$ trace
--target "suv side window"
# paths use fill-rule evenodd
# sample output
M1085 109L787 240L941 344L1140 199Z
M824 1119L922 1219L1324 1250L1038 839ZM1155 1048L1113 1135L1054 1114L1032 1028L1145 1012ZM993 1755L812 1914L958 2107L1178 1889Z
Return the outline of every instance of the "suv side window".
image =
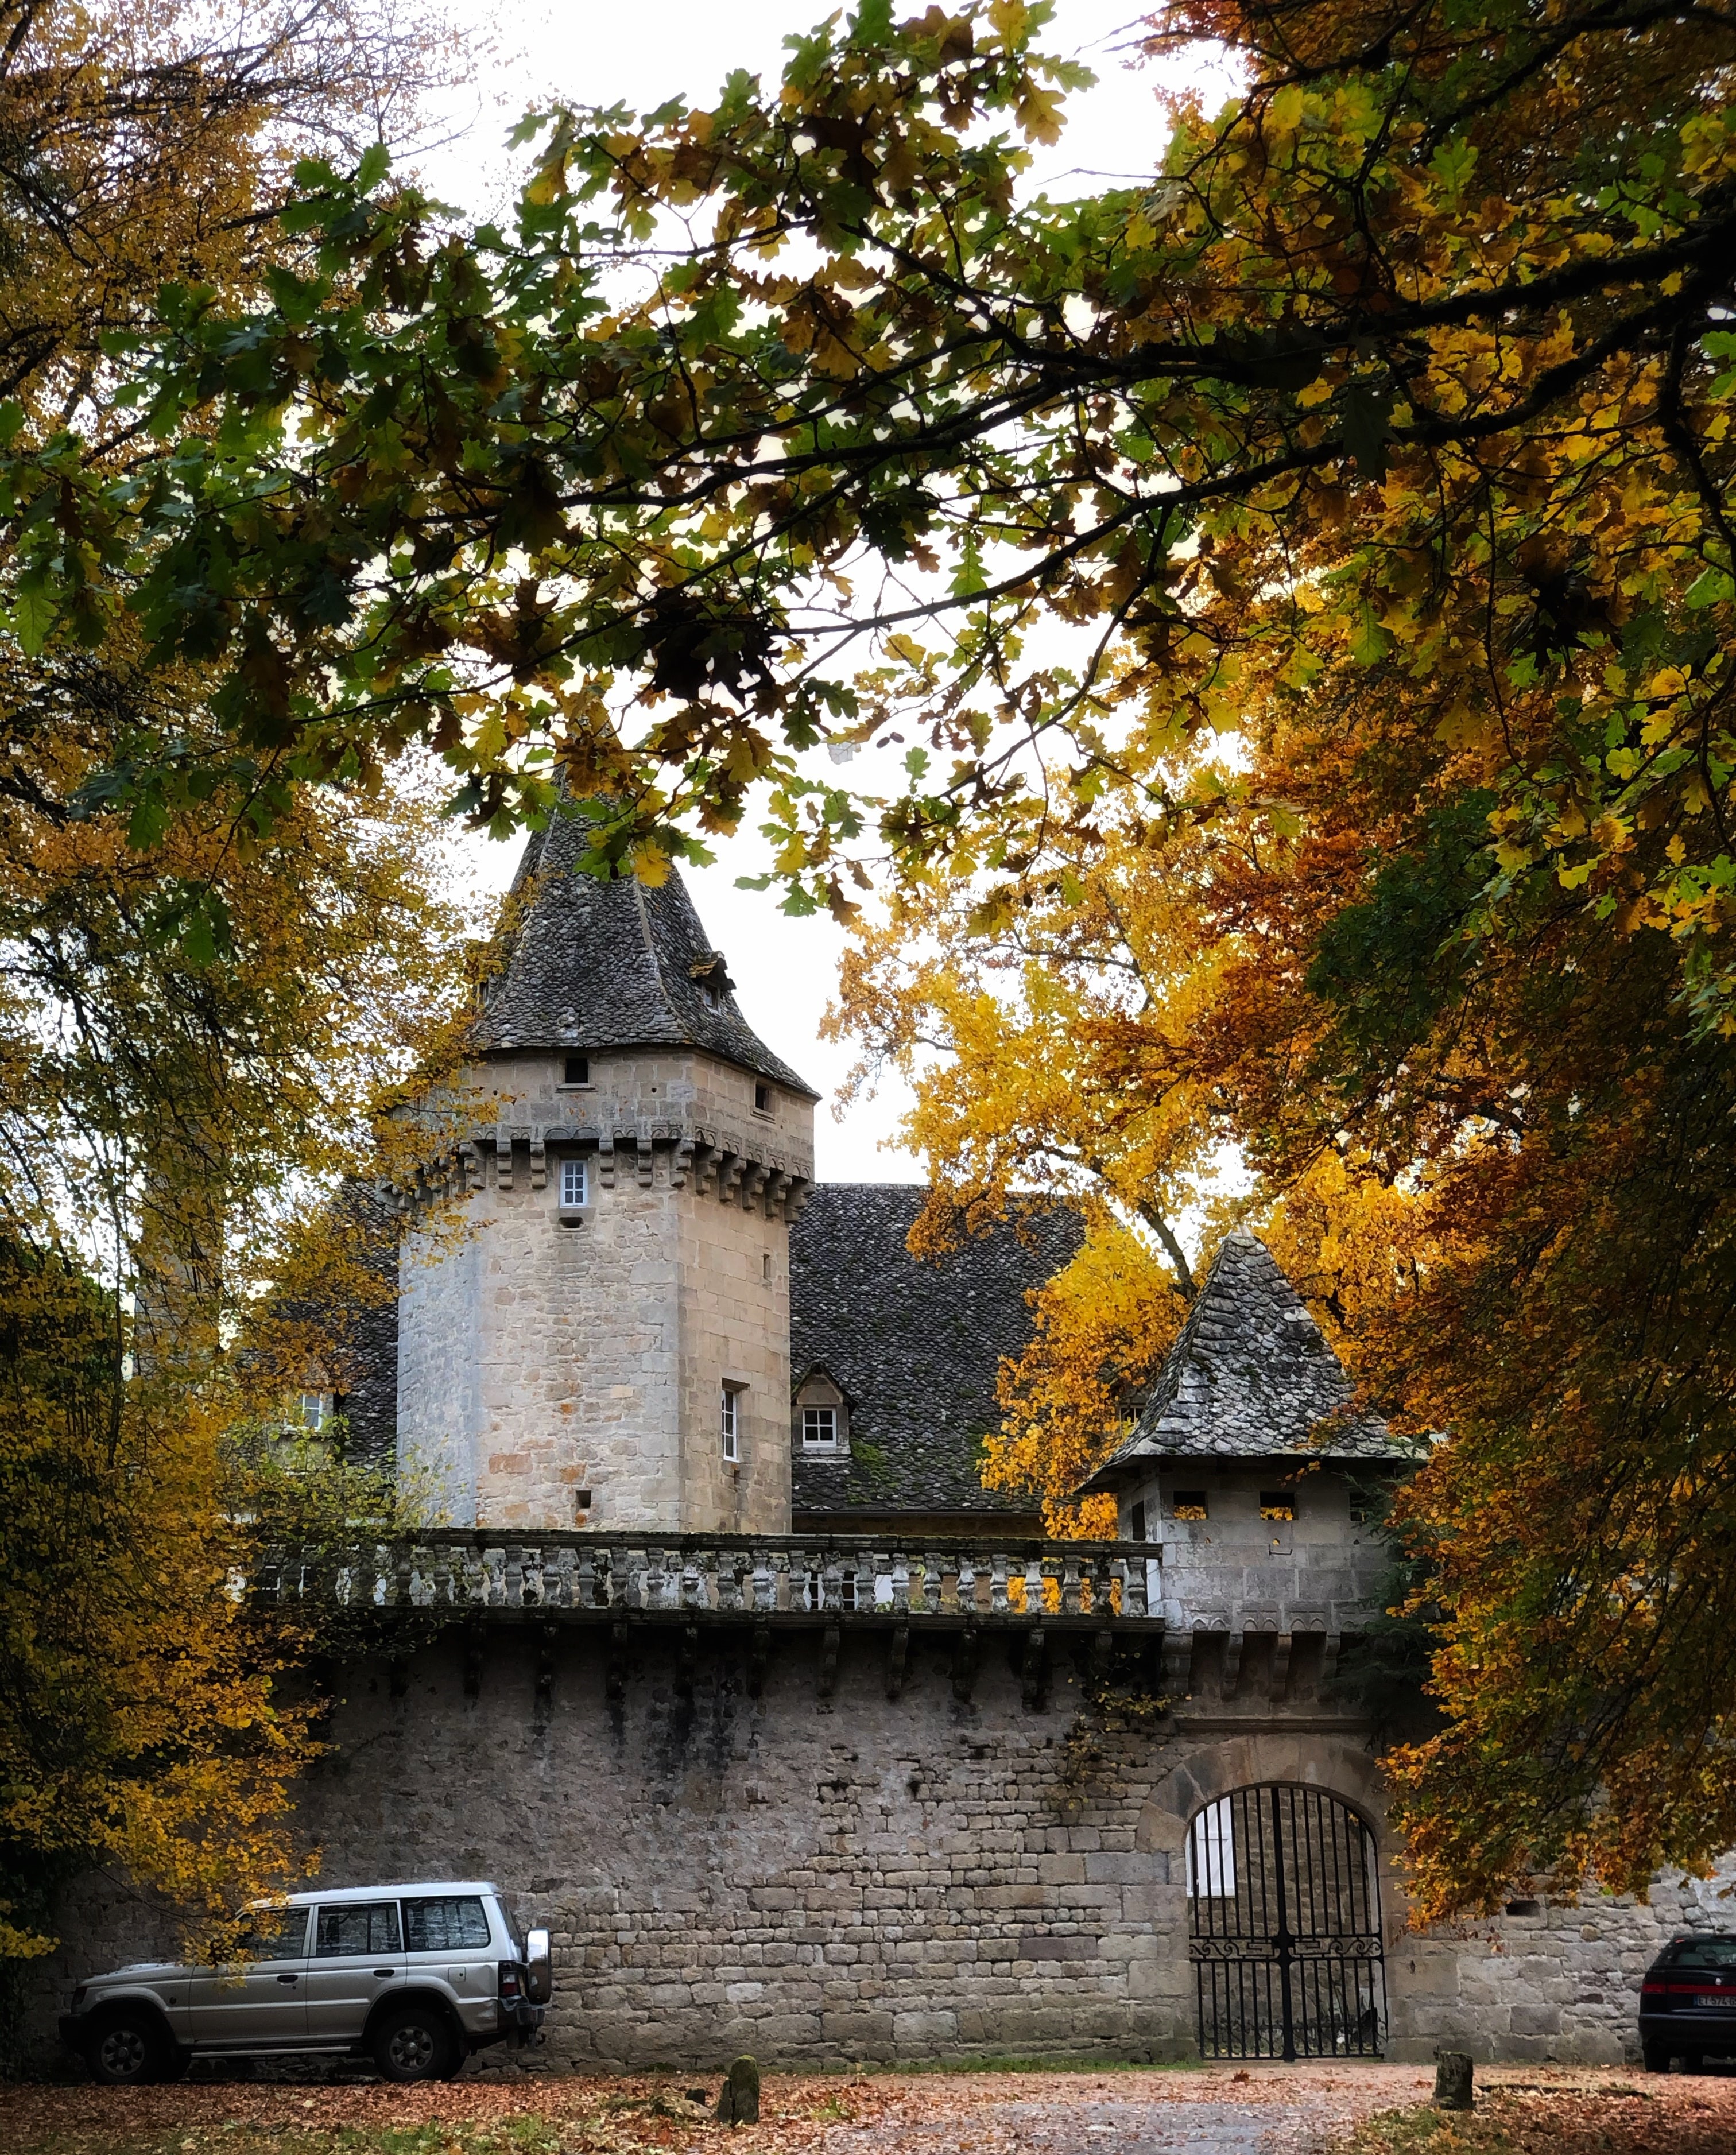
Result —
M318 1912L315 1952L318 1958L397 1953L401 1943L398 1910L396 1902L385 1902L321 1907Z
M243 1951L251 1960L275 1961L304 1958L306 1950L307 1910L304 1908L254 1911L249 1917L240 1942Z
M474 1897L455 1896L406 1900L403 1904L406 1948L408 1952L448 1952L485 1949L490 1945L490 1925L481 1898Z

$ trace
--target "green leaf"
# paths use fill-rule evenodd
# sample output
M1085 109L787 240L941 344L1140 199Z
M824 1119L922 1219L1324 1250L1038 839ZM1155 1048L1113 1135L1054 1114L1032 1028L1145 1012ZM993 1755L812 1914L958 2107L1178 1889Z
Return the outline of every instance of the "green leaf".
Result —
M376 141L366 150L358 166L356 176L356 185L364 192L371 192L387 174L391 165L390 151L384 141Z
M50 593L40 586L23 585L19 587L11 611L12 627L26 654L33 658L44 649L58 617L58 606Z
M1377 484L1384 481L1387 468L1386 445L1390 435L1390 415L1394 400L1391 389L1363 379L1348 384L1341 402L1340 437L1363 477Z
M1393 637L1375 618L1371 608L1365 605L1360 610L1356 629L1350 643L1351 653L1357 663L1365 667L1373 666L1389 655L1394 646Z
M895 42L891 0L863 0L849 27L847 42L858 49L882 49Z

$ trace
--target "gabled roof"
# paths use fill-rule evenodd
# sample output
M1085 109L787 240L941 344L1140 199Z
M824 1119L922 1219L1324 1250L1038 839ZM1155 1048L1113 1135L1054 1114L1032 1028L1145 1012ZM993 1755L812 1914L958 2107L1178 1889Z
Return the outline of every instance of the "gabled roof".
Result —
M1142 1461L1155 1457L1267 1457L1291 1455L1324 1458L1409 1458L1409 1451L1390 1438L1382 1420L1352 1410L1352 1388L1339 1360L1296 1291L1265 1246L1248 1231L1238 1228L1222 1245L1166 1359L1132 1435L1087 1486L1114 1488Z
M530 837L514 883L515 893L530 893L526 911L513 934L504 970L488 983L471 1040L484 1054L566 1048L586 1050L665 1045L697 1047L813 1098L814 1089L757 1037L738 1009L719 954L714 950L678 872L654 888L629 876L603 883L575 869L588 846L588 827L581 814L566 811Z
M1036 1500L985 1490L981 1481L980 1443L1001 1420L996 1387L1001 1359L1024 1351L1033 1320L1024 1295L1069 1262L1078 1244L1082 1225L1074 1213L1043 1208L1025 1216L1023 1238L1010 1221L935 1263L915 1262L905 1240L929 1194L922 1185L818 1184L791 1233L791 1371L822 1367L851 1402L848 1456L795 1456L792 1497L796 1513L1031 1513Z

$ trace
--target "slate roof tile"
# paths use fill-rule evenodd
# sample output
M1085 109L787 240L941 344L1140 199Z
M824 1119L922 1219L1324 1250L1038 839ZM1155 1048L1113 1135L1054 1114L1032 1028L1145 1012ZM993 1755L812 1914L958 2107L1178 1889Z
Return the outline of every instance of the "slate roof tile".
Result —
M668 1045L702 1047L732 1063L814 1098L815 1089L758 1039L727 990L709 1001L694 971L716 956L684 885L673 869L661 887L646 887L630 876L605 883L574 870L588 842L583 817L573 813L558 816L528 842L513 888L536 886L513 937L504 969L489 983L471 1039L484 1053L570 1048L578 1050Z
M967 1242L939 1264L914 1262L905 1239L928 1195L921 1185L819 1184L791 1235L791 1374L797 1386L817 1364L835 1379L851 1401L849 1457L795 1457L794 1508L800 1512L1030 1513L1032 1500L983 1489L980 1475L980 1441L1001 1419L995 1389L1001 1358L1022 1353L1032 1333L1025 1290L1041 1285L1073 1256L1082 1231L1077 1215L1049 1208L1027 1215L1024 1241L1011 1223Z
M1153 1457L1265 1457L1294 1455L1370 1459L1411 1457L1378 1418L1354 1411L1352 1387L1339 1360L1296 1291L1265 1246L1250 1232L1241 1229L1224 1242L1155 1384L1132 1434L1087 1486L1114 1489L1137 1461Z

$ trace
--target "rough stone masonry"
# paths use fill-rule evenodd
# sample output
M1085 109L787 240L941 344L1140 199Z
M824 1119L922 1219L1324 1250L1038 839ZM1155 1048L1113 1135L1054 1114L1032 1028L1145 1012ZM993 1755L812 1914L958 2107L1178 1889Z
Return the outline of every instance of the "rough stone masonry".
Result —
M494 1629L468 1672L463 1639L449 1634L396 1668L383 1661L353 1669L330 1732L335 1748L304 1791L300 1815L333 1886L431 1876L490 1876L555 1936L558 1992L539 2063L560 2070L719 2066L745 2050L769 2066L1015 2056L1168 2060L1195 2055L1200 2034L1182 1854L1188 1820L1226 1789L1269 1780L1333 1788L1380 1815L1367 1727L1313 1698L1286 1704L1199 1696L1152 1722L1110 1728L1084 1705L1085 1671L1063 1656L1042 1704L1027 1706L1006 1641L987 1643L968 1703L956 1697L949 1641L913 1637L901 1696L888 1699L883 1641L847 1635L828 1699L819 1696L822 1632L780 1632L754 1698L744 1631L703 1633L696 1656L673 1630L643 1629L612 1667L603 1632L575 1632L559 1642L551 1669L527 1629ZM1391 2059L1426 2061L1442 2046L1482 2056L1614 2062L1633 2055L1632 2005L1641 1970L1684 1913L1706 1921L1726 1880L1661 1888L1650 1908L1609 1900L1512 1915L1453 1937L1408 1933L1394 1849L1380 1828ZM88 1880L67 1911L74 1948L39 1972L38 2026L75 1973L170 1945L173 1922L113 1882ZM1070 1775L1069 1737L1083 1724L1095 1754Z

